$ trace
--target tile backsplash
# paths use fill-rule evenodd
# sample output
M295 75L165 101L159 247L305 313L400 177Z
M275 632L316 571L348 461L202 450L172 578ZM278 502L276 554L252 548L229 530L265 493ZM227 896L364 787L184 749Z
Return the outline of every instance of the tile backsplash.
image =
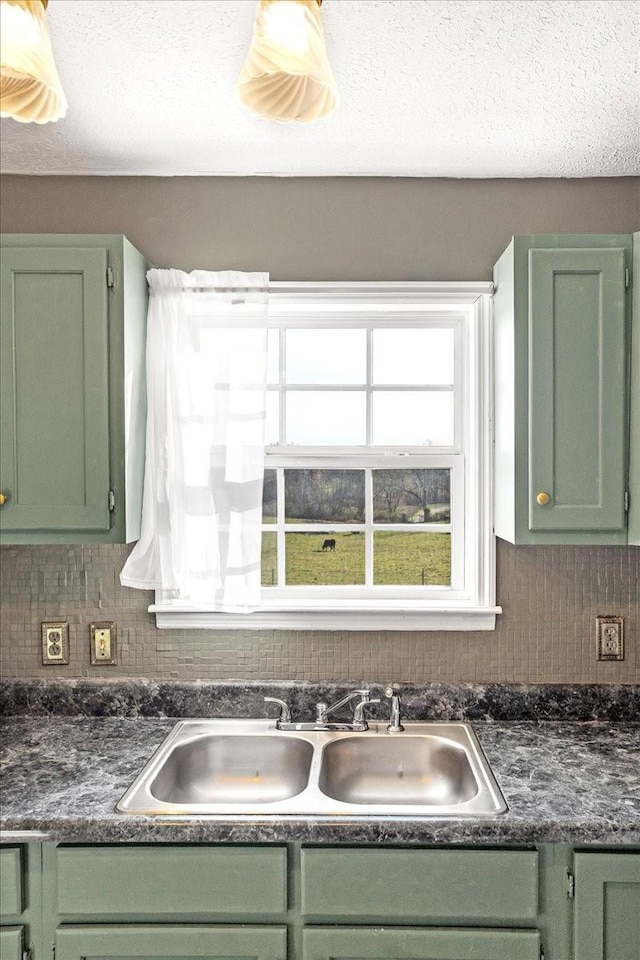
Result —
M120 586L119 574L130 546L13 546L1 548L2 604L0 663L2 677L96 677L133 676L159 679L374 680L557 683L640 683L640 547L515 547L498 540L498 602L504 607L494 632L358 632L157 630L153 616L146 611L154 595ZM620 662L596 661L595 616L622 615L625 619L625 660ZM92 667L89 662L89 623L99 620L115 621L118 629L118 666ZM40 622L67 620L70 626L70 662L68 666L42 666Z

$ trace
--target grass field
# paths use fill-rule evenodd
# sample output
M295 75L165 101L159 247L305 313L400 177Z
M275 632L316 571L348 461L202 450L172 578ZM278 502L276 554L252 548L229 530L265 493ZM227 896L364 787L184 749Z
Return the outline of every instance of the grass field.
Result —
M450 534L374 532L374 583L380 585L393 585L400 584L449 586L451 577L450 544Z
M360 585L365 583L365 533L286 533L286 569L287 585ZM374 584L382 585L450 585L450 534L437 534L376 531L374 535ZM262 546L262 583L266 586L276 584L276 534L263 531ZM335 539L336 551L321 550L325 539Z

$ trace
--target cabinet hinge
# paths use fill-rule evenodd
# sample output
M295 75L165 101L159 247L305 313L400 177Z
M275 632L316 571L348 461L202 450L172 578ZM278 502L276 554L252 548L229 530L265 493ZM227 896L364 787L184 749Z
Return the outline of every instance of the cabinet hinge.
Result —
M629 490L625 490L624 497L624 511L628 513L629 509L630 499Z
M575 895L575 876L571 871L567 871L567 897L570 899L574 899Z
M114 273L113 268L107 266L106 271L106 284L108 288L114 288Z
M22 951L22 960L32 960L33 954L32 948L28 948Z
M625 288L629 288L630 286L630 273L629 268L625 268Z
M543 946L541 946L540 949L540 960L545 960L546 956L545 951Z
M109 512L115 512L116 499L114 490L109 490L108 497L108 506Z

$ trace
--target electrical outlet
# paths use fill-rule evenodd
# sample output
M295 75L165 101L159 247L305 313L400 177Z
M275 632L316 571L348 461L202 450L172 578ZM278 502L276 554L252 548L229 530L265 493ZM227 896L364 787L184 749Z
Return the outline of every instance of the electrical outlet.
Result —
M90 623L90 661L92 665L114 665L117 663L116 652L116 624L113 622Z
M596 616L597 638L597 659L601 661L618 660L624 660L624 618L619 616Z
M65 622L41 622L42 651L42 665L69 665L69 623Z

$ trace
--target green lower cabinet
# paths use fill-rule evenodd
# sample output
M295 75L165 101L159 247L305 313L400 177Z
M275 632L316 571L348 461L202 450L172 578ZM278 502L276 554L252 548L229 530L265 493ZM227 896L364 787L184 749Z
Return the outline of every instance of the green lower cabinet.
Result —
M57 929L55 937L55 960L102 960L106 957L127 960L138 958L153 960L232 960L237 957L246 960L286 960L287 931L285 926L264 928L202 925L194 926L166 925L84 925Z
M566 844L544 844L534 848L313 845L297 841L286 844L141 844L77 845L49 843L7 846L0 849L0 960L87 960L412 960L640 960L640 847L575 849Z
M334 928L321 927L305 930L303 934L303 960L350 960L355 957L365 960L396 960L399 956L405 960L540 960L540 937L538 931L434 928L430 929L374 928Z
M0 908L3 916L10 917L17 917L23 912L22 851L21 847L8 847L0 850L0 888L2 900Z
M22 927L16 926L0 928L0 960L22 960L23 956L24 932Z
M20 846L8 846L0 848L0 960L22 960L28 940L28 930L32 920L25 908L27 899L26 895L25 878L27 867L24 849Z
M332 847L301 850L301 913L307 923L332 923L409 924L419 926L449 924L457 926L514 927L535 925L538 915L538 852L533 850L413 849Z
M287 907L287 849L281 846L215 845L129 845L87 847L61 846L55 850L52 867L55 884L56 915L61 923L148 923L163 922L186 923L277 923L285 918Z
M616 853L584 853L575 854L575 901L574 960L637 960L640 956L640 854Z

